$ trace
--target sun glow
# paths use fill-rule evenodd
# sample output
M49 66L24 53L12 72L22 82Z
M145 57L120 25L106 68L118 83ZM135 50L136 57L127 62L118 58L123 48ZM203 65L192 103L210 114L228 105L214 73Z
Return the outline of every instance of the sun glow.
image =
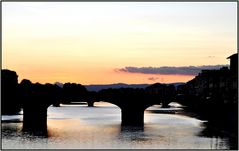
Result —
M236 49L236 3L172 3L150 2L139 3L105 2L98 3L94 2L89 3L83 2L72 3L62 2L54 2L50 3L38 2L31 3L29 2L3 2L2 8L3 34L2 67L14 70L19 74L19 80L26 78L36 82L78 82L84 84L99 84L125 82L123 83L185 82L193 78L193 76L175 75L155 75L143 74L121 73L115 72L115 69L127 66L143 67L148 66L156 67L165 66L182 66L193 65L195 66L206 65L229 64L225 58L234 53Z

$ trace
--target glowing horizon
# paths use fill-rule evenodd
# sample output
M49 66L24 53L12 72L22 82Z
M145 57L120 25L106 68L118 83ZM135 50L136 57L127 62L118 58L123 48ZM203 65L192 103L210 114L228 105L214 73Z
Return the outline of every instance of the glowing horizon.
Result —
M130 73L123 73L115 72L115 70L129 66L137 67L188 66L217 65L224 65L229 64L227 57L236 52L237 48L237 27L236 2L168 2L75 2L2 2L2 51L2 68L4 68L16 71L19 76L18 81L24 79L28 79L34 82L46 83L63 82L72 82L84 84L100 84L123 83L133 84L162 82L163 83L186 82L192 79L194 75L173 75Z

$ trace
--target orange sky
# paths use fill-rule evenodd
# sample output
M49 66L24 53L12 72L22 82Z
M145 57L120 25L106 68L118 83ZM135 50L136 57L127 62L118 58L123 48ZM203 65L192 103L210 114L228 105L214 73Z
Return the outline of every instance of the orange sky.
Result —
M208 3L180 3L172 2L168 3L156 2L152 3L145 2L141 3L137 2L125 3L114 2L110 3L103 2L99 3L93 2L89 3L83 2L71 3L63 2L53 2L49 3L39 2L2 2L2 39L2 67L16 71L19 76L19 82L24 78L29 79L33 82L49 83L60 82L74 82L85 84L130 83L150 83L161 82L165 83L176 82L185 82L192 79L194 76L176 75L167 75L115 72L115 70L128 66L139 67L184 66L216 65L221 64L230 64L226 57L236 52L236 32L236 2L218 3L214 2ZM151 78L156 80L149 80Z

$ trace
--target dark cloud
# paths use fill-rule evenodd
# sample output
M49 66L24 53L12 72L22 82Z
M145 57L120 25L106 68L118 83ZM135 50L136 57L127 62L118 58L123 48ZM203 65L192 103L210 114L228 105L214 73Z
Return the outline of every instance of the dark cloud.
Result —
M127 67L119 69L116 70L119 72L137 73L150 74L161 74L170 75L174 74L185 75L196 75L203 70L208 70L219 69L223 67L229 67L229 65L206 65L202 66L187 66L177 67L171 66L153 67Z
M153 81L155 81L159 79L158 77L149 77L148 80Z

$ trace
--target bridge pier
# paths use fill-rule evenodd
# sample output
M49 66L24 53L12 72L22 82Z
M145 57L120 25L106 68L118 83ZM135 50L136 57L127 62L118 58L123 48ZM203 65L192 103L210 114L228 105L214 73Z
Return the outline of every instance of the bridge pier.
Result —
M88 107L94 107L94 101L88 101L87 104L88 102Z
M167 100L162 100L162 108L168 108L169 107L169 103L171 103Z
M53 103L53 106L56 107L60 107L60 102L57 102Z
M38 135L46 135L47 133L47 107L40 107L28 106L23 108L23 126L22 131L27 132L29 132Z
M143 109L139 110L141 109L134 110L133 108L129 109L128 108L126 109L121 109L121 125L124 126L143 126L144 124L144 111Z

